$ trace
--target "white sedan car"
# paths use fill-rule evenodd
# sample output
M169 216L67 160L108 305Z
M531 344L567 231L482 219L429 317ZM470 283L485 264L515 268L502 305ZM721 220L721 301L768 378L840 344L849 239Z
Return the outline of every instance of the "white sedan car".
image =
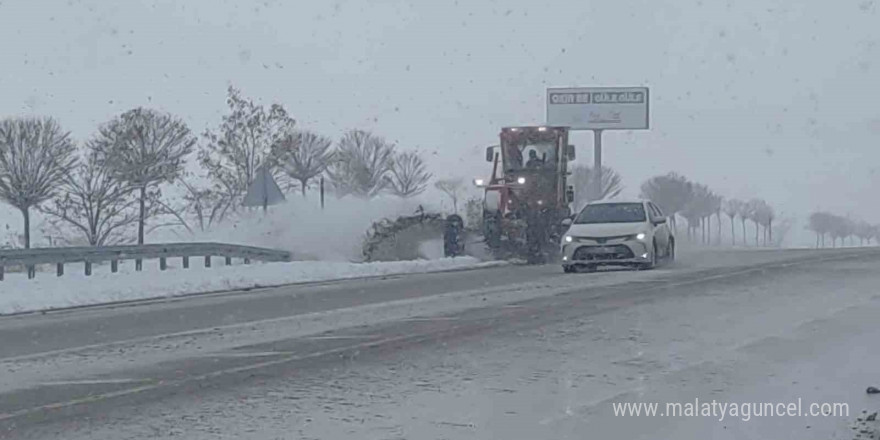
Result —
M632 266L646 269L655 267L660 260L673 261L675 254L675 237L666 217L656 205L647 200L619 201L614 200L591 202L573 220L561 243L562 251L562 264L565 272L573 272L579 269L592 270L599 266L613 265Z

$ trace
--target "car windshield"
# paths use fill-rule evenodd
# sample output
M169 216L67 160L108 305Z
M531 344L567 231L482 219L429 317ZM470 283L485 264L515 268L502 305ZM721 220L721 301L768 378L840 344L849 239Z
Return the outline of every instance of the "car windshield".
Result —
M575 224L581 224L614 223L621 223L640 222L645 221L646 216L643 204L639 203L617 203L613 204L601 204L589 205L584 208L577 218Z

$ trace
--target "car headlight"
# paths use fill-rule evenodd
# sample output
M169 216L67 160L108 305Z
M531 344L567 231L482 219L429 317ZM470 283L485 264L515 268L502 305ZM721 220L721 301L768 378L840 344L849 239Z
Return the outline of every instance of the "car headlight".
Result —
M644 233L639 233L635 235L635 238L638 240L644 240L646 236L646 234Z
M526 180L524 177L520 177L517 179L517 183L523 185L521 184L525 184Z
M573 242L573 237L571 236L565 236L564 239L565 242L569 243Z

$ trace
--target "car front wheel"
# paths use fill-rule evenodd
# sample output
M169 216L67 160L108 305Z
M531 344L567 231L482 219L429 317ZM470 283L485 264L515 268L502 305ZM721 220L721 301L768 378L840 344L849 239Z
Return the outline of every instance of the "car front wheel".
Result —
M641 265L641 269L646 270L653 269L657 264L657 252L656 241L652 245L650 252L650 262Z

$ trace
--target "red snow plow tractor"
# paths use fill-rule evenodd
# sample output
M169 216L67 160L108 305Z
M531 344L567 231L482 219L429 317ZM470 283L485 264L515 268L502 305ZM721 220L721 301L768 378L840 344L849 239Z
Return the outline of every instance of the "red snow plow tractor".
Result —
M567 185L568 162L575 158L574 145L568 145L568 127L504 127L500 134L500 145L487 147L485 159L493 164L492 177L487 181L477 178L474 183L485 188L483 204L483 232L487 245L497 258L524 258L530 263L537 264L548 262L558 253L561 235L565 232L562 221L573 213L569 206L574 196L573 188Z

